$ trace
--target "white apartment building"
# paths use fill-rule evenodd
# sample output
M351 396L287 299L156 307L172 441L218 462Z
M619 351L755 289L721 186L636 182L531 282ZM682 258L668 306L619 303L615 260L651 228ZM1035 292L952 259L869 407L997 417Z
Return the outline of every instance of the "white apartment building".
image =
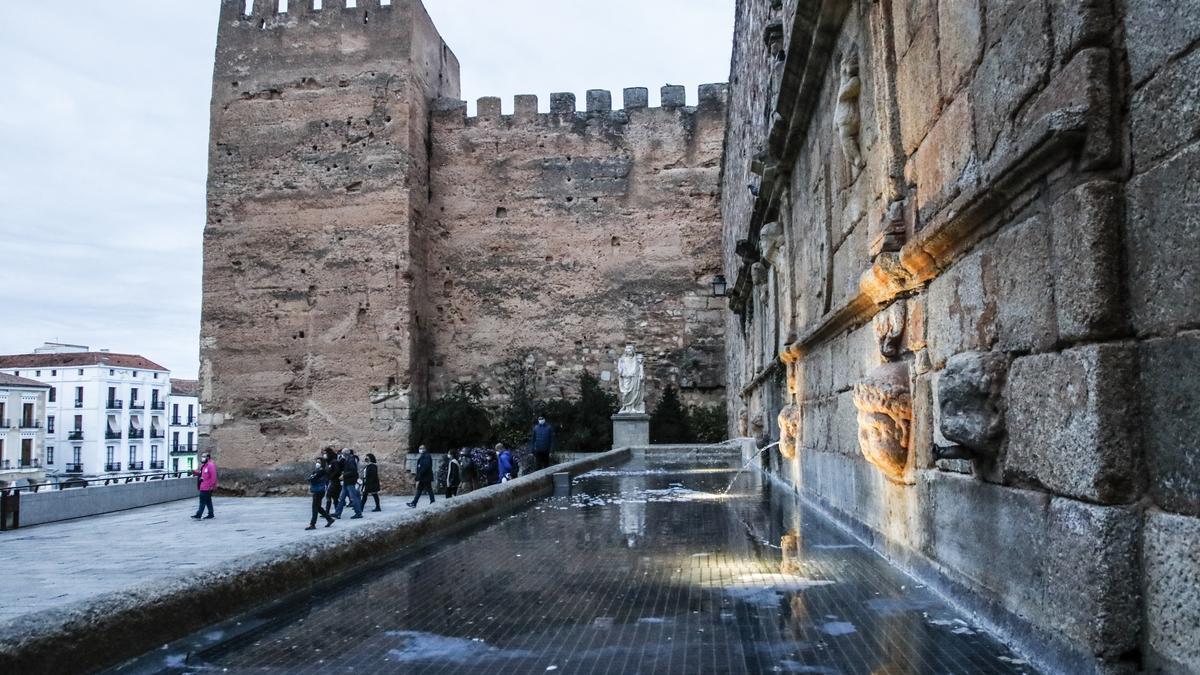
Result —
M86 346L49 343L29 354L0 356L0 372L41 382L50 386L46 402L44 467L48 475L85 477L164 470L167 466L167 405L170 392L170 374L167 369L141 356L89 350Z
M45 459L45 431L44 422L49 386L33 380L0 372L0 485L10 485L23 479L39 483L44 476L42 466Z
M197 380L170 379L170 385L168 433L169 470L175 471L190 470L198 466L197 457L197 423L200 411Z

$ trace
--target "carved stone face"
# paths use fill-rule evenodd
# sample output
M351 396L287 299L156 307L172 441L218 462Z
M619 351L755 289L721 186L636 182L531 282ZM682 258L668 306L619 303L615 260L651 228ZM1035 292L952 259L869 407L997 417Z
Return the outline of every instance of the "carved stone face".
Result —
M789 404L782 409L777 418L780 430L779 449L781 456L786 459L793 459L797 453L797 445L799 433L799 408L793 404Z
M854 387L854 402L858 411L858 434L860 449L867 460L879 469L892 481L903 482L909 454L912 413L908 379L907 365L902 363L888 363L873 370L864 381Z

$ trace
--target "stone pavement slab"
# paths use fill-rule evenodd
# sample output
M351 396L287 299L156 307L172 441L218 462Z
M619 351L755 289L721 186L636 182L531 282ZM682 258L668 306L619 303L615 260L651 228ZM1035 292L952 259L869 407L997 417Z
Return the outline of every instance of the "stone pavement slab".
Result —
M0 623L27 613L58 607L106 593L150 585L197 574L242 557L286 545L315 540L384 519L406 517L413 511L405 505L406 497L383 496L381 514L366 510L362 519L352 520L349 508L335 525L326 529L322 520L315 531L305 531L311 511L309 498L214 498L215 519L192 521L196 500L186 500L0 533L0 566L8 572L0 576ZM425 499L416 511L429 505Z

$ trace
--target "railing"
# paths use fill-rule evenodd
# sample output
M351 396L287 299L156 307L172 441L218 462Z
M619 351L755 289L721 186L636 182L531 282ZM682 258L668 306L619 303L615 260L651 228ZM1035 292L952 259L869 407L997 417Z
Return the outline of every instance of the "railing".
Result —
M19 422L19 427L22 429L36 429L41 427L41 421L32 419L24 419Z
M142 471L144 467L144 462L133 462L131 461L128 466L128 471ZM119 471L119 464L117 469Z
M194 474L189 470L180 470L176 471L166 471L134 473L119 473L115 475L107 475L84 479L73 476L66 481L41 483L34 485L7 487L0 487L0 495L8 495L18 493L35 493L41 491L68 490L78 488L148 482L158 480L170 479L193 478ZM83 464L67 464L66 474L83 474Z
M11 428L11 420L7 419L0 419L0 428L6 429Z
M118 430L106 430L105 435L105 440L118 440L122 438L122 433Z
M145 410L145 403L140 401L136 401L131 401L129 405L129 409L134 410Z
M173 454L194 454L196 451L196 444L176 444L171 446L170 452Z
M40 460L36 458L18 460L15 466L13 465L13 461L7 459L0 461L0 469L6 470L19 469L35 469L40 468Z
M123 408L123 400L111 399L106 402L106 409L111 410L117 410Z
M83 400L81 399L75 399L74 402L74 407L77 408L83 408Z
M105 463L105 472L117 472L121 471L121 463Z
M84 434L83 430L76 429L69 432L68 435L68 440L73 441L80 441L84 439Z
M140 430L130 429L128 433L128 437L130 440L139 439L143 439L145 436L145 430Z
M157 430L152 429L150 433L150 438L155 439L161 439L165 437L165 432L160 430L156 431Z
M47 430L46 430L48 434L54 434L55 432L55 427L52 423L47 425Z
M165 460L159 460L157 461L152 461L148 464L150 464L150 470L163 470L165 467Z
M165 401L156 401L158 402L151 401L151 410L160 411L165 410Z
M181 418L177 416L172 416L169 423L172 426L181 426L185 425L180 421Z
M79 474L83 473L83 464L79 463L71 463L65 465L65 473L70 474Z

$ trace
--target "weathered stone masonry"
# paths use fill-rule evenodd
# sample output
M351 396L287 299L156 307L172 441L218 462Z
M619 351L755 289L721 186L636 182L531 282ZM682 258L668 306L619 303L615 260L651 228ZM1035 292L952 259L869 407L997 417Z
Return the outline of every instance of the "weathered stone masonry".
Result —
M534 96L519 96L516 115L501 116L498 98L481 99L478 117L468 119L459 96L458 64L418 0L360 0L352 10L328 0L321 11L295 0L280 14L274 1L258 1L248 16L241 0L222 0L214 80L201 351L202 445L218 451L225 467L257 469L298 462L325 444L349 445L384 457L406 451L411 406L465 381L484 383L499 398L514 370L525 370L540 397L571 394L583 368L602 376L626 341L636 339L657 382L678 384L690 400L710 402L723 399L724 299L711 298L711 280L719 271L719 164L725 117L725 85L702 86L697 107L686 106L683 87L665 87L662 108L646 107L646 89L627 89L624 107L613 111L609 92L591 91L585 110L577 111L571 94L554 94L549 114L538 114Z
M977 612L1052 669L1069 672L1200 671L1200 292L1190 254L1200 243L1200 125L1196 113L1200 4L1178 1L918 0L739 0L723 165L724 266L736 284L726 328L731 427L753 432L758 426L784 442L770 460L772 471Z

